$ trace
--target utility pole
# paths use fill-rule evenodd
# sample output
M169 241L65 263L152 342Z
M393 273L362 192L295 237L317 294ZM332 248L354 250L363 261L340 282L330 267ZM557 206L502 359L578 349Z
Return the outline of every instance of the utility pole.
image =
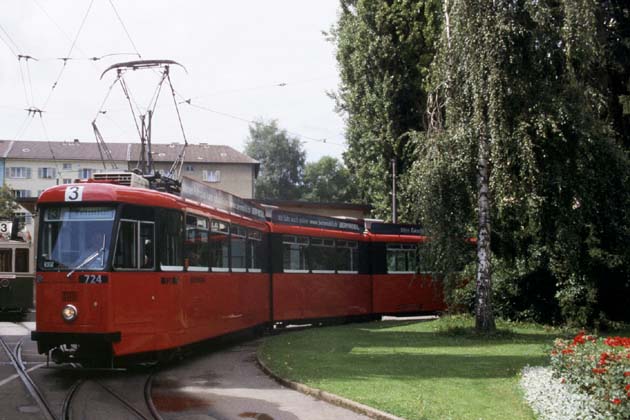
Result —
M397 217L396 184L396 159L394 158L395 159L391 159L392 167L392 221L393 223L397 223Z

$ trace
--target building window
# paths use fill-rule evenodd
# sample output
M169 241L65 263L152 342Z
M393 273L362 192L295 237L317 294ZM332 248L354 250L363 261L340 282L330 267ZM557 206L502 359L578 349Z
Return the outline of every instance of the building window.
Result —
M72 163L63 163L63 169L66 170L71 170L72 168Z
M69 178L64 178L62 182L64 183L62 184L71 184L73 180Z
M78 174L79 178L83 179L87 179L92 177L93 171L93 169L89 168L83 168L78 171Z
M27 198L31 196L31 191L29 190L13 190L14 196L16 198Z
M56 176L56 168L45 167L43 168L39 168L38 171L38 177L41 179L54 179Z
M31 177L31 168L23 167L8 167L7 170L6 174L8 178L19 179L30 179Z
M194 166L189 164L185 165L185 171L188 172L193 172L194 170Z
M221 176L220 170L212 171L203 170L203 181L209 182L216 183L220 182L220 174Z

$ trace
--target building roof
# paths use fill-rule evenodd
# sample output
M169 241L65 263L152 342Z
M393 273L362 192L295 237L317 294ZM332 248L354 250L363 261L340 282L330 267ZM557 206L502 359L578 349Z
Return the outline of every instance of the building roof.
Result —
M200 163L206 163L210 162L219 163L258 164L259 162L244 154L228 146L222 145L211 145L204 142L199 144L189 144L186 150L185 157L185 161L189 163L199 162ZM154 162L172 162L176 160L181 152L184 144L176 143L169 144L152 144L152 154ZM141 145L136 143L131 145L130 154L131 160L136 160L139 156Z
M100 160L101 156L96 142L82 142L78 140L70 141L52 141L0 140L0 157L11 159L49 160L53 159L60 160ZM189 144L186 149L185 162L190 163L227 163L259 165L259 162L242 153L228 146L222 145L211 145L204 142L199 144ZM109 142L107 145L115 161L134 161L138 159L141 145L137 143L117 143ZM155 162L173 162L181 152L183 145L176 143L169 144L152 144L152 154Z
M77 140L58 142L16 140L10 142L10 146L8 152L3 156L8 159L50 160L54 158L56 160L100 160L101 156L96 142L81 142ZM127 154L128 144L122 143L111 143L107 145L115 161L127 161Z

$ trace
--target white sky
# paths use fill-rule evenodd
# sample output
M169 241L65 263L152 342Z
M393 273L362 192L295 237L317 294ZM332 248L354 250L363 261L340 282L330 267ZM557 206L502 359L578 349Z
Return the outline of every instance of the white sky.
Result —
M248 133L248 123L242 120L277 119L279 126L302 140L310 162L326 154L339 158L345 149L342 118L334 112L334 103L326 94L339 86L333 45L326 41L322 31L328 31L337 19L338 0L239 0L223 1L111 0L143 59L173 59L184 65L189 74L174 66L171 70L171 78L180 100L191 98L193 104L216 111L212 112L181 104L180 109L187 138L192 143L226 144L242 152ZM0 139L56 141L78 139L88 142L95 142L91 124L116 76L114 70L99 80L101 74L110 64L138 59L132 55L112 56L94 62L84 58L114 53L134 53L135 49L117 17L109 0L3 0L0 22ZM105 105L106 114L98 116L97 124L107 142L139 141L127 101L117 84ZM169 89L165 84L154 120L153 139L154 143L183 142ZM145 112L160 73L146 70L127 73L125 79L140 108ZM50 89L62 70L62 61L55 58L67 56L91 2L92 6L70 56L81 59L68 61L55 90ZM31 107L44 109L43 118L30 118L24 109ZM17 61L16 54L29 55L40 60Z

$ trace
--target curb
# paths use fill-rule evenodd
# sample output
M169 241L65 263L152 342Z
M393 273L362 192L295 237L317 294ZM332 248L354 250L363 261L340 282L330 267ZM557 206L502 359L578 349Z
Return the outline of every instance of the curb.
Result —
M286 387L327 402L350 410L377 420L406 420L404 419L351 400L331 393L280 377L268 368L256 353L256 361L263 372L272 378L277 382Z

